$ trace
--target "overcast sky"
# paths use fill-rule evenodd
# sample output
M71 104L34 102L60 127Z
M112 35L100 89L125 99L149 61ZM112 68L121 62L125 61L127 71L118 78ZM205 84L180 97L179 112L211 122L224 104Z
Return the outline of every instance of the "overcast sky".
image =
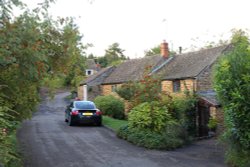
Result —
M250 28L250 0L69 0L57 0L57 2L51 6L51 14L62 17L71 16L75 17L81 33L84 34L83 43L91 43L95 46L91 48L86 52L99 56L103 56L108 46L115 42L119 43L121 48L125 50L125 55L131 58L136 58L144 56L144 51L153 47L161 43L164 39L169 43L170 49L177 50L180 45L185 49L189 49L192 45L202 47L206 41L217 41L220 39L228 40L230 37L230 30L234 28L240 29L245 29ZM42 1L40 0L23 0L29 4Z

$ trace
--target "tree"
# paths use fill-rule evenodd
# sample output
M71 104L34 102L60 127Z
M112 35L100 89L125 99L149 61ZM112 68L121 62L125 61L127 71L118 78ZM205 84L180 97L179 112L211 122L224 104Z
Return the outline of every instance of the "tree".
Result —
M120 63L124 60L130 59L128 57L127 59L123 53L126 50L121 49L119 45L119 43L114 43L112 44L108 47L109 48L105 50L105 54L104 56L98 57L96 58L98 63L102 66L100 67L105 67L109 66L121 64Z
M145 50L144 52L145 56L154 56L162 54L161 53L161 48L160 47L162 46L159 45L157 46L156 46L148 50ZM170 55L174 55L177 53L174 51L169 51Z
M250 98L249 94L250 90L250 51L249 46L250 46L248 37L244 31L239 30L233 32L233 34L231 42L233 46L232 50L226 54L219 62L215 70L215 88L217 92L219 99L223 105L224 113L225 120L226 130L224 134L224 140L228 146L226 155L227 161L231 163L235 166L245 167L250 166L250 113L249 115L250 107Z
M121 49L119 45L119 43L114 43L110 45L106 51L105 49L105 58L106 56L109 62L115 61L119 59L125 59L125 57L123 53L125 50Z
M148 50L144 51L145 56L152 56L159 55L161 51L160 46L159 44L158 46L156 46Z
M7 0L5 1L0 1L0 88L0 165L9 166L19 166L20 160L16 152L14 139L18 123L25 119L30 118L36 107L39 101L39 89L46 77L49 81L55 77L61 76L62 79L70 78L71 85L75 84L77 79L83 75L84 68L83 66L84 62L83 51L85 48L81 43L81 36L78 31L78 29L73 23L73 19L61 19L54 22L48 15L47 10L49 2L54 0L46 0L42 3L40 8L36 8L33 12L28 9L18 17L12 18L11 12L13 5L19 5L22 3L17 0Z

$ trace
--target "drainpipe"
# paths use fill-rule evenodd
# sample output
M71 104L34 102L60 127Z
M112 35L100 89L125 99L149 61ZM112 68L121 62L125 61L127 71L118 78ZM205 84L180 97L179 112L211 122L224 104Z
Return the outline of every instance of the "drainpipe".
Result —
M83 100L86 101L88 97L88 94L87 85L83 85Z

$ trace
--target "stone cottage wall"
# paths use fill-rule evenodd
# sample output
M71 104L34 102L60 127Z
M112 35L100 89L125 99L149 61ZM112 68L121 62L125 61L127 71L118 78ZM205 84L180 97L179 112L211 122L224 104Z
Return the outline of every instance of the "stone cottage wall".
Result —
M196 81L193 79L187 79L183 80L180 80L180 86L181 92L184 92L186 90L192 91L196 90ZM173 93L173 81L171 80L164 80L166 81L162 81L161 85L162 87L162 91L165 92Z
M162 90L162 91L172 93L173 91L173 82L171 81L163 81L161 82Z
M107 96L105 95L110 95L112 92L112 85L102 85L102 95Z
M87 100L93 101L97 96L101 95L102 92L100 84L99 86L89 86L87 87L88 91L88 96ZM77 95L78 93L78 99L79 97L82 101L84 98L83 90L83 86L84 85L78 87Z
M78 87L77 93L78 99L79 97L82 101L83 97L83 85L82 85Z
M212 68L211 66L206 69L198 76L197 81L197 91L204 91L211 90L213 89L212 80Z
M101 95L101 86L99 85L97 86L89 86L88 89L88 100L93 101L97 96Z

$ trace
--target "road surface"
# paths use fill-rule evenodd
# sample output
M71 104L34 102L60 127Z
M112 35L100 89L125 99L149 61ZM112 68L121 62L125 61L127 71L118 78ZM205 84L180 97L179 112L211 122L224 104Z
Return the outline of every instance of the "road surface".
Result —
M45 99L40 105L37 112L33 115L31 120L25 120L18 132L18 138L24 158L24 166L27 167L221 167L225 166L223 162L223 158L220 147L216 147L214 140L207 140L196 142L195 144L173 151L164 151L150 150L135 146L121 139L117 138L115 133L104 127L86 126L81 126L69 127L64 121L64 114L65 106L68 104L65 98L69 93L62 92L57 94L53 100Z

